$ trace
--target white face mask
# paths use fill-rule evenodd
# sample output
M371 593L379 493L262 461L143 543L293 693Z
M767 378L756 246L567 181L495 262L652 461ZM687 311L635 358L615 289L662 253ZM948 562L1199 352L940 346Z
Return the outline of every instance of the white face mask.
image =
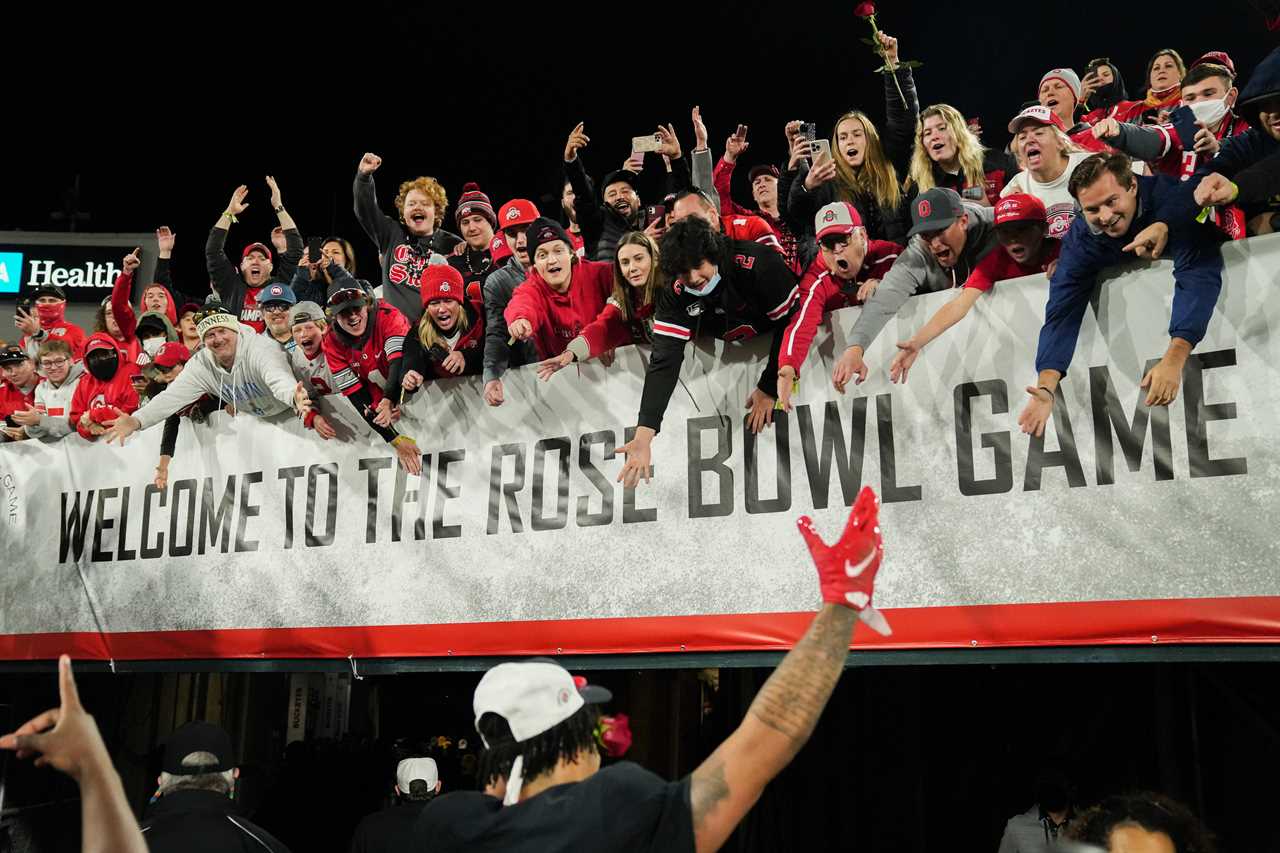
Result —
M1211 100L1200 100L1187 104L1193 112L1197 121L1211 127L1227 115L1228 109L1225 99L1215 99Z
M686 282L684 286L685 291L696 296L705 296L711 293L716 287L720 281L721 277L718 271L700 288L696 288Z
M153 359L165 343L165 340L162 336L143 340L142 344L144 352Z

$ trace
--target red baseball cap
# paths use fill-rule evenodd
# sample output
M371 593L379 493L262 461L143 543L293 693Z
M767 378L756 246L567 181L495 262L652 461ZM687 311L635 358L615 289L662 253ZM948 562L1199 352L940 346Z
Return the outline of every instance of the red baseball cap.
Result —
M421 276L420 285L420 291L423 305L427 305L431 301L437 299L451 299L462 303L464 296L464 280L461 273L451 265L445 264L434 264L428 266Z
M151 363L160 368L167 370L179 364L184 364L192 357L189 349L180 342L165 342L153 359Z
M500 210L498 218L498 228L503 229L518 226L527 226L540 216L539 211L534 203L526 199L513 199L504 204Z
M495 267L513 255L513 251L506 236L500 230L490 242L489 249L491 256L491 265Z
M834 234L849 235L863 225L860 215L857 210L852 204L845 202L833 202L822 207L815 216L815 239L820 240L829 235Z
M242 259L252 252L257 251L261 253L266 259L271 260L273 257L271 250L264 244L260 242L255 242L246 246L242 253Z
M1035 222L1044 223L1047 219L1046 209L1042 201L1036 197L1025 193L1015 193L1004 197L996 204L994 212L994 221L996 226L1019 222Z
M1018 133L1022 126L1029 123L1052 126L1065 134L1066 128L1061 118L1049 108L1039 105L1034 105L1024 109L1008 124L1008 131L1014 134Z

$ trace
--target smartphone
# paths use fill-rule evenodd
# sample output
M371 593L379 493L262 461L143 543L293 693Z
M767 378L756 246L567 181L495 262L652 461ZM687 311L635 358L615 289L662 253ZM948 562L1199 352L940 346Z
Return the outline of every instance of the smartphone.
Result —
M1186 152L1194 149L1196 135L1200 128L1196 121L1194 112L1189 106L1181 105L1169 113L1168 121L1174 128L1178 135Z
M816 124L811 122L801 122L799 132L800 137L809 142L809 156L811 160L814 150L814 143L816 140Z
M321 237L313 237L309 239L307 247L309 261L313 263L320 262L323 258L323 251L324 239Z
M829 139L815 139L812 144L814 153L814 164L816 165L821 162L831 161L832 157L832 151Z
M664 219L666 214L666 207L663 203L656 205L649 205L646 209L645 226L647 227L657 220Z
M661 145L661 138L656 134L648 134L650 135L632 137L632 151L637 154L657 152Z
M34 299L30 297L24 297L18 300L15 313L15 319L21 319L22 315L32 315L34 312Z

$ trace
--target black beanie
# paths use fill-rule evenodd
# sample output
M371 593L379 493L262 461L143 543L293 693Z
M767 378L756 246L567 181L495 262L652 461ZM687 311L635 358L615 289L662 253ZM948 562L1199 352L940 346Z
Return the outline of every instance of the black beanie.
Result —
M564 241L571 255L573 254L573 244L567 231L557 222L546 217L538 217L530 225L526 233L527 249L528 256L532 259L540 245L558 240Z

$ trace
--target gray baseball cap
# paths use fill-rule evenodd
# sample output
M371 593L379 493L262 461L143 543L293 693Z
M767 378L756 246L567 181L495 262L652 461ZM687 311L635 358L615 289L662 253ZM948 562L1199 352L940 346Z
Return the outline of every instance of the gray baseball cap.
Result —
M289 315L290 326L306 322L324 322L326 318L323 309L313 301L304 301L294 305L291 309Z
M907 237L912 237L923 232L930 232L945 229L964 214L964 209L959 195L954 190L938 187L934 187L917 196L911 203L912 226Z

